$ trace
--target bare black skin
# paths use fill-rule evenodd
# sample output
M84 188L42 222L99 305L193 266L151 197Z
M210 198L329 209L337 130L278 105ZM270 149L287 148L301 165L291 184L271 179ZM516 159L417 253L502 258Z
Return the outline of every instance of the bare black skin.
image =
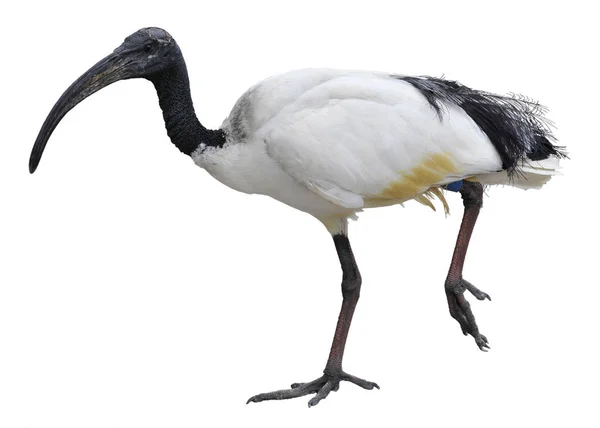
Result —
M55 104L44 123L35 142L29 161L29 169L32 174L37 168L46 145L52 133L60 121L69 111L86 98L103 88L118 81L135 78L143 78L149 80L156 86L168 133L176 146L183 152L189 155L197 148L201 141L208 144L220 145L225 135L220 131L211 131L203 127L196 117L190 95L188 75L181 51L174 39L164 30L157 28L144 28L130 35L119 47L88 70L69 87Z
M32 174L37 168L46 145L52 133L62 118L81 101L103 88L117 81L134 78L144 78L152 82L156 88L168 135L172 141L183 153L190 155L201 143L219 147L225 143L225 133L220 130L208 130L201 125L195 114L191 98L187 70L180 50L174 39L164 30L157 28L144 28L126 38L123 44L87 71L69 87L55 104L45 121L34 144L29 163L29 169ZM342 363L345 346L354 311L359 298L362 280L347 235L342 234L332 236L343 272L342 287L343 301L330 353L323 375L312 382L292 384L291 388L257 395L250 398L248 402L294 398L310 394L316 394L309 402L309 407L317 404L332 391L338 391L340 381L346 381L367 389L380 388L377 384L351 375L343 371ZM490 297L462 278L462 269L471 234L481 206L483 190L480 184L465 182L460 192L466 208L445 287L451 315L459 322L464 334L471 334L482 351L488 348L487 338L479 333L474 317L464 296L464 291L468 290L480 300Z

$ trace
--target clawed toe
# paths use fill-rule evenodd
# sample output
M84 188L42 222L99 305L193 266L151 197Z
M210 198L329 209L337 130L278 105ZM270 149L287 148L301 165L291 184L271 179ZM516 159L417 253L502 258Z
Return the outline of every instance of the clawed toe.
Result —
M340 382L347 381L355 384L365 389L371 390L375 388L380 389L376 383L367 381L341 371L333 375L325 374L319 378L311 382L305 383L293 383L290 389L284 390L280 390L256 395L250 398L246 403L254 402L258 402L270 400L278 400L295 398L314 393L316 394L308 403L309 408L314 406L327 397L330 392L338 391Z
M491 297L486 293L480 290L472 284L466 280L462 279L462 283L463 282L466 289L475 297L479 300L483 300L487 299L487 300L491 301Z
M346 373L343 373L342 378L342 380L348 381L357 385L363 388L364 389L371 390L375 388L380 389L379 385L377 383L368 381L365 380Z
M486 352L490 349L488 341L486 337L480 334L473 314L469 303L463 295L466 289L479 300L483 300L487 299L491 301L491 297L487 293L483 292L464 279L456 281L446 281L445 287L450 313L453 318L458 322L464 335L470 335L474 337L476 343L480 350Z
M486 352L490 349L489 343L487 339L484 335L479 335L479 336L475 338L476 343L481 351Z

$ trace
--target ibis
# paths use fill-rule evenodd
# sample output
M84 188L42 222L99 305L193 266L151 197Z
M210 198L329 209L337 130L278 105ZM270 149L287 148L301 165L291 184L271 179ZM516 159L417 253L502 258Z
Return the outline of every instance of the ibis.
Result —
M545 108L530 99L514 95L504 96L473 89L455 81L427 76L413 76L376 72L323 69L302 69L270 77L247 90L237 101L219 129L211 130L201 124L194 111L186 65L180 48L168 31L153 27L141 29L127 37L124 42L75 81L57 101L44 122L31 152L29 170L35 172L51 134L64 116L81 101L108 85L124 79L143 78L154 84L168 135L177 148L219 181L240 192L266 195L315 217L331 235L342 269L341 287L343 299L329 355L322 375L309 382L292 384L290 388L254 395L247 402L288 399L314 394L308 404L313 407L345 381L367 389L379 388L377 384L345 372L342 367L345 345L361 288L361 277L348 236L348 222L364 209L394 205L414 200L431 207L437 197L448 211L445 192L458 192L462 197L464 212L444 286L450 314L458 323L463 333L471 336L481 351L489 350L489 340L481 333L465 294L466 290L480 301L491 297L463 278L463 266L472 232L481 208L485 185L507 185L527 189L541 187L558 172L559 162L566 154L563 147L557 146Z

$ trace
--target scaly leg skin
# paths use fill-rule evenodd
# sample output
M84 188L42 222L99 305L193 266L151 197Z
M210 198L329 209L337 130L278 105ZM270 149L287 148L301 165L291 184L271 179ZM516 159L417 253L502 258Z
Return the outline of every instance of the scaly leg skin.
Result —
M342 369L342 362L347 336L355 308L359 298L361 283L361 277L353 255L348 238L345 234L333 235L334 241L343 272L342 288L343 300L330 353L323 376L308 383L293 383L290 388L256 395L250 398L246 403L270 400L279 400L295 398L311 394L317 394L309 401L308 406L312 407L328 396L331 391L338 391L340 381L347 381L369 390L380 387L375 383L364 380L346 373Z
M296 383L292 384L290 389L280 390L256 395L250 398L246 403L255 402L259 402L267 400L278 400L294 398L304 396L310 394L317 394L308 401L308 406L311 407L317 404L323 399L327 397L331 391L338 391L340 381L348 381L368 390L375 388L380 389L376 383L364 380L341 371L335 375L329 374L325 374L317 379L307 383Z
M485 352L490 348L487 338L480 333L469 303L463 294L467 290L479 300L491 299L487 293L483 292L467 281L462 276L464 262L472 232L482 205L483 193L483 186L479 183L465 181L459 191L460 191L465 209L448 275L445 284L445 291L451 316L460 324L463 334L473 336L479 349Z

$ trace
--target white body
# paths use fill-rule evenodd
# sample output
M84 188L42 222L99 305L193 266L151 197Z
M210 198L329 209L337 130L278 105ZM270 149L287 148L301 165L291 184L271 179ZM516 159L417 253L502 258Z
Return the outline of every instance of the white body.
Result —
M222 126L227 135L227 142L223 148L200 147L192 156L193 160L221 182L238 191L267 195L316 217L333 233L343 231L347 219L364 208L395 204L415 199L425 202L422 195L427 191L460 179L470 179L486 184L509 184L524 188L539 187L547 181L558 166L554 159L523 165L524 174L510 180L492 143L469 116L459 107L450 104L443 109L441 120L423 95L409 83L384 74L322 69L294 71L270 78L249 89L238 101Z

